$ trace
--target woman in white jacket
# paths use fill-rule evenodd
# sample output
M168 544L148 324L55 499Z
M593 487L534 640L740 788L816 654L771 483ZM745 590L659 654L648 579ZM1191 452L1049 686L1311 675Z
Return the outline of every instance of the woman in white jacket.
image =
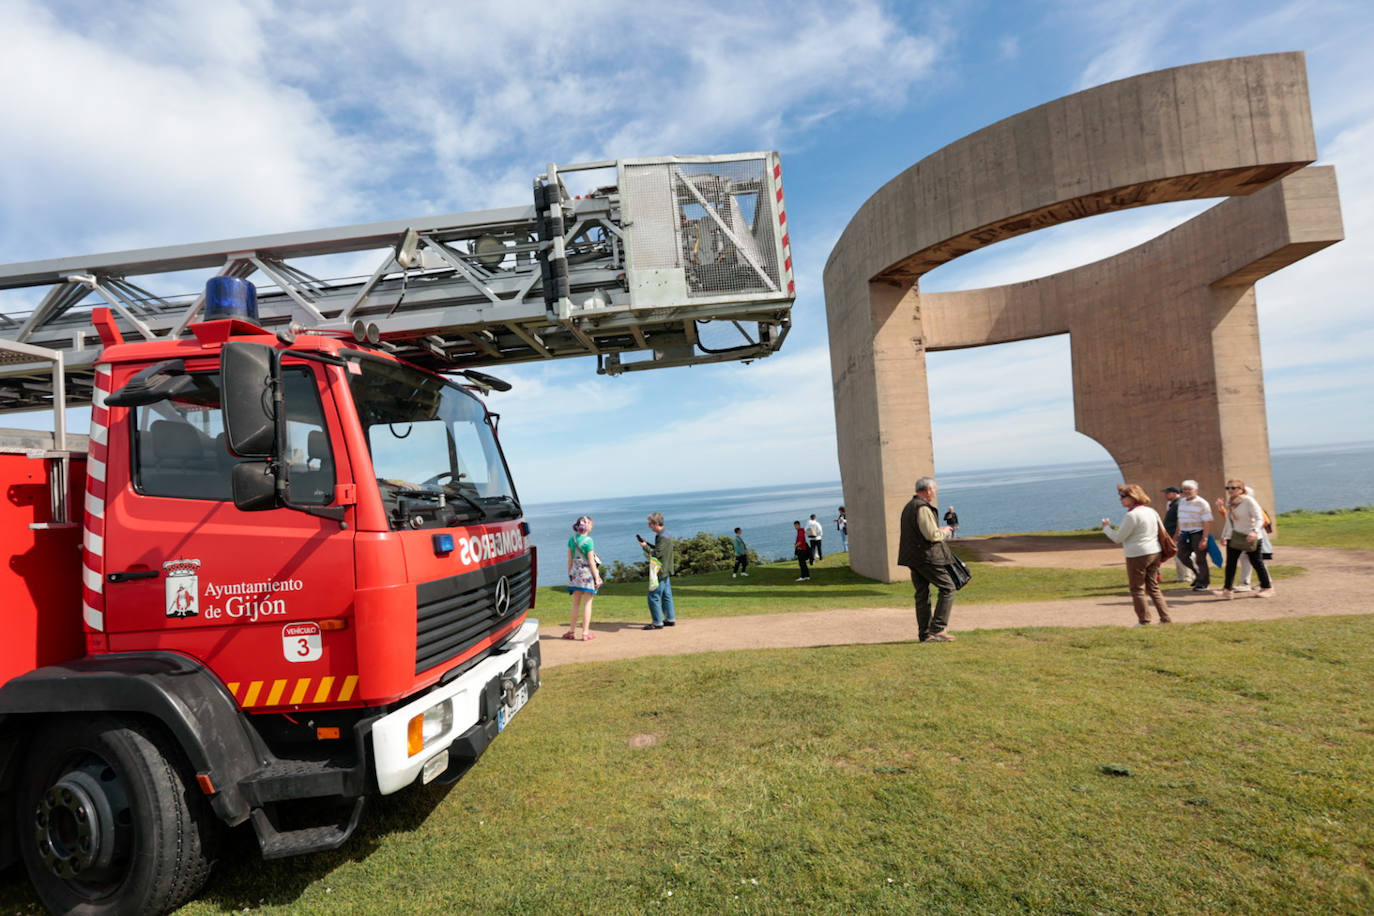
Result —
M1171 623L1167 605L1157 580L1162 553L1159 536L1163 523L1156 511L1149 507L1150 498L1138 484L1125 484L1117 487L1120 498L1128 510L1119 528L1113 528L1109 519L1102 518L1103 531L1114 542L1122 544L1126 561L1130 591L1139 627L1151 624L1146 598L1147 591L1161 624Z
M1261 587L1258 595L1262 598L1274 597L1272 583L1262 556L1264 514L1257 500L1247 493L1246 485L1240 479L1229 479L1226 484L1227 500L1217 499L1218 509L1225 512L1226 520L1222 533L1222 539L1226 546L1225 587L1216 594L1228 599L1234 596L1233 584L1239 557L1244 554L1259 577Z

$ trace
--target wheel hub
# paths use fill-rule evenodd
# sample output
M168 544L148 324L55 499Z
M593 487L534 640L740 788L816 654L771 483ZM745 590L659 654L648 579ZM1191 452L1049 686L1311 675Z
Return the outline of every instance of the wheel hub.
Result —
M122 833L117 814L123 807L122 793L107 768L84 768L65 772L41 797L34 816L35 837L41 861L52 874L64 880L99 878L114 862ZM109 776L102 780L101 769Z

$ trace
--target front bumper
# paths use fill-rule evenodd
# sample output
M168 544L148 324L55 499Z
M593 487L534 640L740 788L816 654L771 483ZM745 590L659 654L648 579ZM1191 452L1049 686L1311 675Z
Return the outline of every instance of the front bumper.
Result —
M497 653L492 654L459 677L372 723L371 734L376 780L380 794L391 794L410 785L424 772L427 782L455 764L468 763L478 758L513 714L509 700L512 694L523 690L526 701L539 687L538 620L528 619ZM420 752L411 755L407 742L411 719L449 703L452 716L445 716L443 730L429 738Z

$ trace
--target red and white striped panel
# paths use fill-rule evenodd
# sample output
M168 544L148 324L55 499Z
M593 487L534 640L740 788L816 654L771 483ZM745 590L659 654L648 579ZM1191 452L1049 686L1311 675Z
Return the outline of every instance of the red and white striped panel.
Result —
M94 387L87 462L83 536L83 618L89 629L97 631L104 631L103 553L108 442L108 410L104 404L111 390L112 375L110 364L97 364L95 368Z
M786 219L780 161L774 160L773 179L775 191L775 196L782 244L784 277L788 295L795 298L795 287L790 246L790 231Z

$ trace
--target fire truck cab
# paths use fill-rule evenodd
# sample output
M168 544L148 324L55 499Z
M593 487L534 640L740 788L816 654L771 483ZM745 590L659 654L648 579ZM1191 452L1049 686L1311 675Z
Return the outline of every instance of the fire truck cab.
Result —
M334 849L351 836L368 796L461 777L539 687L538 621L533 619L535 554L497 437L496 420L473 391L504 384L474 372L458 383L343 336L272 334L237 316L194 324L191 338L124 343L111 320L102 325L89 444L59 457L28 437L0 436L0 477L12 494L1 523L11 560L2 572L7 643L0 656L0 864L21 858L44 904L56 912L137 913L166 911L194 895L207 876L221 826L251 823L266 858ZM75 521L54 524L49 489L69 488ZM62 458L66 474L47 473Z

